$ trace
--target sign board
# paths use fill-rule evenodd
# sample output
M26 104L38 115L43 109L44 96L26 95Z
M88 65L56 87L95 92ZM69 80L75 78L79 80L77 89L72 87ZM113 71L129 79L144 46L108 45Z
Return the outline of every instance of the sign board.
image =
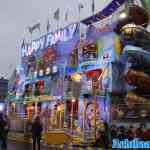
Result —
M34 53L35 53L39 50L41 50L56 44L58 42L66 42L72 39L74 35L77 30L77 28L78 24L72 24L68 26L66 26L68 27L63 29L57 30L57 31L53 33L49 33L43 36L36 40L34 40L30 43L23 43L21 49L21 57L29 56L33 54Z

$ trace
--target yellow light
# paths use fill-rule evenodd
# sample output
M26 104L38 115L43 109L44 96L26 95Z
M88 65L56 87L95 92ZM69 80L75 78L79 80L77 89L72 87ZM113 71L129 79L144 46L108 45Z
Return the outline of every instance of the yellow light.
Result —
M71 77L72 80L74 81L78 81L79 82L80 81L82 76L78 73L74 73Z
M129 23L131 24L127 24L122 27L123 29L128 28L135 28L137 26L133 23Z
M57 108L58 111L61 111L61 107L59 105Z

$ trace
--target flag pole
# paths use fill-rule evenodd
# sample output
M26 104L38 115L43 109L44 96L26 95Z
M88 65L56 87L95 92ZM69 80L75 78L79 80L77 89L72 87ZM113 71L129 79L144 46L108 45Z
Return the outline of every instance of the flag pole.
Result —
M41 27L39 30L39 38L41 35Z
M41 29L39 27L39 38L41 35Z
M30 33L31 39L31 44L32 42L32 32Z
M81 41L81 27L80 23L81 19L80 16L81 18L80 14L81 16L81 6L79 6L79 14L78 18L79 28L79 44Z
M29 33L30 33L30 39L32 43L32 31L33 33L32 27L28 26L27 28Z
M58 8L54 13L54 17L53 17L56 21L57 24L56 27L57 28L56 31L59 27L59 23L60 17L60 9Z
M32 44L32 34L33 32L32 27L29 27L30 39Z
M38 26L39 34L39 38L41 35L41 30L40 25L40 21L38 21L39 27Z
M58 16L58 20L57 31L59 29L60 19L60 8L59 11Z
M94 17L95 9L95 0L92 0L92 14Z
M47 35L48 33L50 28L49 15L48 13L47 23L46 27Z
M78 65L80 63L79 60L80 61L79 57L81 53L80 49L81 47L81 23L80 25L81 19L81 15L80 17L81 13L81 8L82 10L83 6L79 0L78 13L78 17L79 31L79 39L78 50Z
M59 28L59 19L58 17L57 24L57 31Z
M94 20L94 18L95 6L95 0L92 0L92 16ZM92 23L91 22L91 24L92 24Z
M81 23L80 25L81 21L81 15L80 17L81 13L81 10L83 7L82 3L79 1L78 8L78 17L79 31L79 38L78 51L78 64L80 64L80 56L82 55L81 46ZM83 140L83 144L85 141L85 130L86 130L85 126L83 127L82 128L82 134L83 138L82 136ZM85 122L85 119L84 121L85 117L83 117L83 122Z
M67 26L68 24L68 19L69 15L68 17L69 13L69 7L67 7L66 9L65 16L65 20Z

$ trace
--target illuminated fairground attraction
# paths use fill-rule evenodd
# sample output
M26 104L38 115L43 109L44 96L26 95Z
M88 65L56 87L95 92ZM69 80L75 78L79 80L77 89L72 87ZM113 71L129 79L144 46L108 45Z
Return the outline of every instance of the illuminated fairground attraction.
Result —
M150 70L150 54L149 50L150 46L149 42L150 38L150 33L145 29L148 25L149 17L147 12L139 1L114 0L103 10L88 18L80 21L80 23L73 23L62 29L59 29L52 33L48 33L34 40L30 43L23 42L20 49L21 53L20 63L17 67L12 76L9 83L8 110L9 115L12 119L11 128L14 130L27 132L29 126L35 116L39 114L44 126L44 133L56 129L67 131L71 134L77 134L88 142L88 138L95 139L97 130L103 127L103 122L128 122L131 120L137 122L141 120L150 120L149 104Z

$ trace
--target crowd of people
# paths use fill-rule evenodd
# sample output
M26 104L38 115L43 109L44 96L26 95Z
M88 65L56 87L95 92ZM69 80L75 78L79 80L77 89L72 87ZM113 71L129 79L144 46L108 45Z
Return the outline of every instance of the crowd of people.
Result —
M105 121L104 126L104 128L103 129L99 129L98 134L96 141L94 145L97 146L107 148L112 144L112 140L114 139L125 140L123 139L134 140L132 139L137 138L141 140L150 140L150 128L147 128L146 124L144 123L139 124L139 125L140 126L136 127L132 125L124 126L126 125L119 125L121 126L113 125L109 126Z

